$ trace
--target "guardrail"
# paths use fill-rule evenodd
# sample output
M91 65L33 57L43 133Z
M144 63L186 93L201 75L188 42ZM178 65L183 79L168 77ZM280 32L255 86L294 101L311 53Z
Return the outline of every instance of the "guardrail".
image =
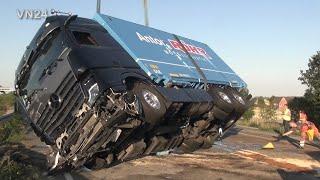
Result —
M12 92L14 92L14 89L12 88L0 87L0 94L3 93L1 94L6 94Z
M11 113L0 116L0 123L3 123L11 119L12 119L13 115L14 117L14 113L15 112Z

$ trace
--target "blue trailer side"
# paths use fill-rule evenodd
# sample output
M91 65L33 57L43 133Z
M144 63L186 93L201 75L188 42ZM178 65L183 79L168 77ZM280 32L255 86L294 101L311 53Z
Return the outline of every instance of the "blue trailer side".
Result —
M197 71L191 60L184 51L179 42L175 39L175 35L159 30L130 22L102 14L95 14L94 19L106 29L111 35L132 57L139 65L154 81L159 82L178 84L200 84L204 82L201 76ZM246 83L207 45L203 43L179 36L177 36L189 53L204 73L209 83L216 84L228 85L241 88L246 87Z

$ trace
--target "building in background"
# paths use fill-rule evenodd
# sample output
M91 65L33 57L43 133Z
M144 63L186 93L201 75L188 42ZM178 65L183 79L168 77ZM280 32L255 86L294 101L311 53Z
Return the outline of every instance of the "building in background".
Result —
M258 97L256 98L257 100L255 103L255 105L254 110L255 114L253 118L259 119L260 118L261 104L259 106L258 99L261 98L259 99L263 98L264 105L267 106L272 106L274 109L277 122L282 123L282 115L284 111L287 106L295 97L293 96L282 96L276 97L278 96L273 96L271 97Z
M14 91L14 89L12 88L4 87L0 85L0 94L7 94Z
M292 96L288 96L286 97L273 97L273 104L277 111L284 111L287 106L288 106L289 102L293 100L296 97Z

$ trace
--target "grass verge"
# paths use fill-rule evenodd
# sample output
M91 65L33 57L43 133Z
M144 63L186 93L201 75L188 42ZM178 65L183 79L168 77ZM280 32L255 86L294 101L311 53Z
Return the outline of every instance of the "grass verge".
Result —
M278 123L278 122L260 121L250 120L242 119L238 121L237 124L250 127L254 127L264 131L275 132L280 133L284 133L284 128L283 130L282 124Z
M26 126L23 121L20 115L15 115L11 120L4 122L0 122L0 179L3 180L28 179L26 180L41 179L41 172L39 167L32 163L32 157L35 153L25 147L21 142L23 138L26 133ZM0 116L7 113L9 109L13 109L14 99L14 94L6 94L4 95L0 95Z

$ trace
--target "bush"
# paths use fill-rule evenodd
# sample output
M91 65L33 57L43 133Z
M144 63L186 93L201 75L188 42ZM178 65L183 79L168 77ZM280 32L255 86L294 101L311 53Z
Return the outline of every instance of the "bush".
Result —
M2 180L25 179L29 180L34 179L40 179L41 174L39 168L27 163L31 162L22 162L11 159L12 155L16 152L20 152L24 149L19 148L15 151L14 145L22 140L25 133L26 132L24 124L21 117L16 114L12 119L3 123L0 123L0 145L2 148L1 152L5 154L0 155L0 179ZM2 147L10 147L6 150Z
M0 123L0 142L17 142L21 141L25 131L25 128L21 117L17 115L15 115L12 120L10 120L4 123Z
M251 127L259 128L258 129L266 131L270 131L279 133L284 133L284 128L283 130L282 124L278 123L274 121L262 121L264 122L254 119L252 119L248 120L244 119L238 122L240 123L238 124Z
M255 114L254 109L254 108L252 105L242 116L242 117L244 120L248 120L252 119Z
M8 159L0 163L0 179L4 180L23 179L29 180L40 179L41 174L39 169L31 165L28 165L16 162L17 161L13 161L8 158Z
M0 142L17 142L21 140L23 136L24 129L24 125L20 116L16 115L12 119L4 123L0 122ZM0 115L2 115L6 113L9 109L13 109L14 103L14 96L11 92L11 94L8 94L0 95Z
M0 95L0 115L2 115L6 113L8 109L9 110L11 108L13 108L14 104L14 98L15 98L13 94L14 93L12 93L8 94Z
M25 179L29 180L34 179L41 179L41 174L39 168L29 164L31 162L22 162L11 159L13 153L14 155L14 151L20 152L23 149L18 148L18 150L14 150L14 148L10 148L6 150L2 150L2 152L0 160L0 180ZM0 122L0 143L1 147L11 147L12 144L20 142L22 140L25 133L25 126L22 119L19 115L15 115L11 120L4 122ZM0 95L0 115L6 114L8 110L13 109L14 103L14 94L6 94L4 95Z
M310 120L316 122L319 126L320 124L320 67L320 51L319 51L309 59L308 68L308 69L304 71L302 69L301 73L301 77L299 77L299 79L302 83L303 84L307 86L307 90L306 90L303 98L297 103L299 104L300 102L300 110L303 110L307 112L308 118Z

